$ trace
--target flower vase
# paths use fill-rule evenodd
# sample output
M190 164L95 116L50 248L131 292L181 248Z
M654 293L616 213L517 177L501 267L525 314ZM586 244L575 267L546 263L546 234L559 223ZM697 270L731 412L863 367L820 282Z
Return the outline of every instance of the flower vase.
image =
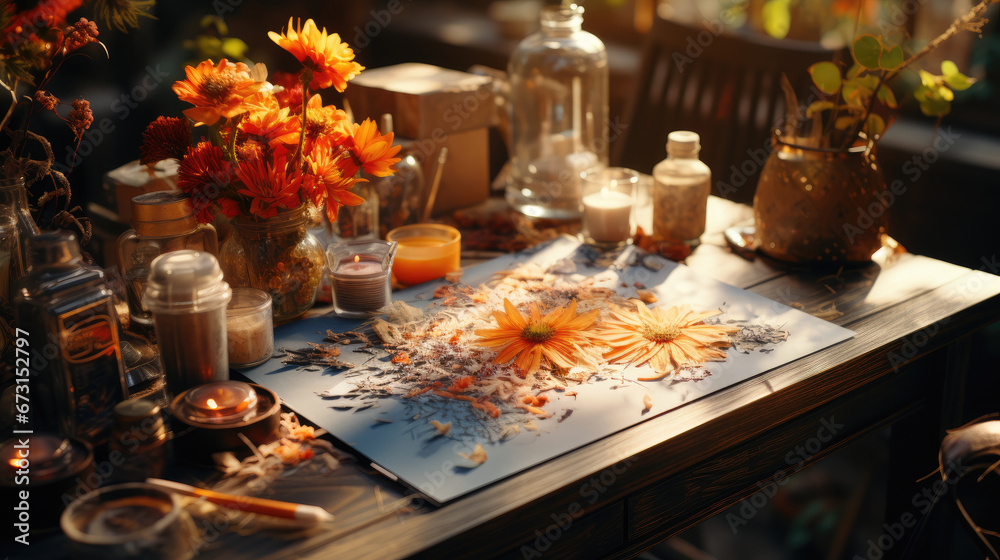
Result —
M25 182L23 177L15 178L0 178L0 337L3 341L3 355L14 347L8 343L13 340L13 290L15 281L26 274L28 265L27 240L39 233L39 229L30 214L28 208Z
M321 245L308 230L310 225L305 205L262 220L240 215L231 219L232 233L220 251L220 262L227 282L233 287L254 287L269 293L273 302L272 311L275 324L285 323L300 317L313 306L326 264L325 253Z
M887 209L878 197L887 187L873 151L866 146L859 146L848 151L825 150L786 143L775 137L773 150L764 166L758 184L753 204L757 235L762 253L779 260L799 264L832 265L870 262L873 255L881 246L887 223Z

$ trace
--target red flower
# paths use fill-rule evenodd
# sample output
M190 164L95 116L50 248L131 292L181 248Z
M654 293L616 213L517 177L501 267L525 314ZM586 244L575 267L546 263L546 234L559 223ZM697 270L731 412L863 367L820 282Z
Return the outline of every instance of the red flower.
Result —
M147 126L143 134L140 149L140 164L151 165L166 159L181 159L187 153L191 140L190 132L187 123L181 118L161 116Z
M189 195L193 209L196 213L199 221L203 223L209 223L215 219L210 207L222 196L232 179L231 166L224 156L222 149L208 142L201 142L196 146L188 149L187 153L180 163L178 171L178 187Z
M316 143L314 150L308 159L309 173L309 180L305 185L314 203L319 207L325 203L327 215L331 222L335 221L341 206L355 206L363 203L364 199L349 190L358 182L366 182L366 180L343 175L337 165L337 158L342 156L335 155L332 138L328 137L321 137Z
M297 75L286 72L275 72L270 75L269 80L273 85L282 88L281 91L276 92L274 96L278 102L279 106L288 108L292 114L297 114L300 112L303 98L303 90L301 84Z
M240 162L236 168L236 175L245 187L236 191L250 200L250 214L258 218L269 218L277 214L280 209L290 209L298 207L301 203L298 194L304 180L298 171L293 172L291 178L286 172L286 157L280 157L270 166L262 159Z

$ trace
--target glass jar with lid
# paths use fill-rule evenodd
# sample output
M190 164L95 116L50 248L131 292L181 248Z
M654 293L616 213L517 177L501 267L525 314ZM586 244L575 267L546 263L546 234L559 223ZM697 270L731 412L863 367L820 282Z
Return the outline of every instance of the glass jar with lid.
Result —
M135 197L131 201L132 228L121 235L117 242L116 258L120 270L126 281L130 320L132 324L152 328L152 316L142 303L153 259L162 254L180 250L194 250L218 255L218 241L215 228L211 225L198 223L186 194L179 190L149 192Z
M511 156L511 178L506 190L506 198L513 207L526 215L558 219L575 219L581 215L581 173L608 165L608 104L609 70L605 46L596 36L582 30L583 7L572 6L549 6L542 10L539 31L525 38L514 51L508 65L513 152Z

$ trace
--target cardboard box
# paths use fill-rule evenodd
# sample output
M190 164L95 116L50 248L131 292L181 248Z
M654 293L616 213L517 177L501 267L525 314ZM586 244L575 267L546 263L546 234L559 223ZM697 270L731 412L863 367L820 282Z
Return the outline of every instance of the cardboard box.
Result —
M418 139L488 127L492 125L495 109L491 78L419 63L407 63L382 68L368 69L350 82L344 94L358 123L369 117L378 123L383 113L393 114L394 132L399 136Z
M442 147L448 147L448 156L432 212L435 215L479 203L489 197L489 128L493 123L495 112L492 78L416 63L409 63L367 70L350 82L345 94L357 122L368 118L380 123L382 114L389 113L393 116L394 132L406 149L421 161L427 190L432 185L437 169L438 156ZM426 201L426 191L420 199Z
M146 167L135 160L105 174L103 180L103 189L114 193L118 221L129 226L131 218L131 201L134 196L155 191L177 189L177 171L179 163L173 160L166 160L157 164L151 176Z

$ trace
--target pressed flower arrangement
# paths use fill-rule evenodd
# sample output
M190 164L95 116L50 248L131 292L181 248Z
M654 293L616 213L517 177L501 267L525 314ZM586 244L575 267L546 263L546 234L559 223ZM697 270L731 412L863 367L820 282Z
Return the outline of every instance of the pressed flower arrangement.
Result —
M356 184L367 180L357 176L361 169L377 178L392 175L400 146L393 146L393 134L380 135L374 122L352 123L345 111L324 103L317 91L330 88L343 93L348 81L365 69L355 61L352 49L337 35L318 28L312 19L294 25L291 18L284 33L269 32L269 37L298 60L303 67L297 76L278 75L269 83L265 66L207 60L185 69L186 78L172 86L179 99L194 106L183 111L186 118L160 117L144 131L140 161L149 165L170 157L179 160L178 186L189 195L194 211L202 223L212 221L219 212L232 220L234 235L219 254L229 284L264 289L273 296L275 321L282 322L298 317L313 304L325 264L323 249L306 231L305 209L309 203L325 210L329 221L334 222L341 206L360 205L365 200L350 190ZM195 140L191 130L203 130L205 135Z

